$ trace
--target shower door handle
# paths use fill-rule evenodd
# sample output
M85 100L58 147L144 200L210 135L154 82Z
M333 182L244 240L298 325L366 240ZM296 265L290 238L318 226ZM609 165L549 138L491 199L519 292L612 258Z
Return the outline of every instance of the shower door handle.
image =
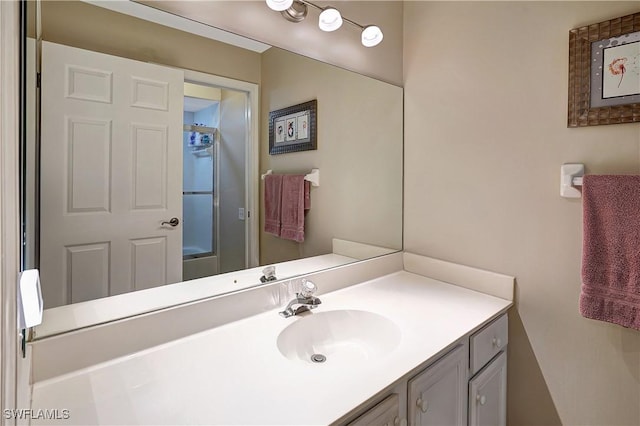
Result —
M177 217L174 217L169 220L170 221L165 221L161 222L161 225L169 225L173 227L175 227L179 225L180 221Z

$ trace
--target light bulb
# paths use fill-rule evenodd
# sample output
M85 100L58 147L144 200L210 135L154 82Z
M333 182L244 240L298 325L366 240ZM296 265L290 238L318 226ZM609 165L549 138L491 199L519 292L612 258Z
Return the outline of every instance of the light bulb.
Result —
M342 25L343 21L342 17L340 13L337 9L331 7L327 7L320 13L319 20L318 24L320 29L328 32L337 30Z
M383 34L381 30L378 26L373 25L369 25L364 28L362 32L362 36L361 38L362 44L366 47L372 47L378 45L383 39Z
M293 5L293 0L266 0L268 7L275 11L282 11L286 10L291 7L292 3Z

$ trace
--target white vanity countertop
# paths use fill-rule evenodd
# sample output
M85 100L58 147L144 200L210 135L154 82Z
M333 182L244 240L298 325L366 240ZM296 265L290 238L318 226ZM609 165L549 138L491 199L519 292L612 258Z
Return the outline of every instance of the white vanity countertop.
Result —
M385 355L356 365L335 363L312 364L284 358L277 346L278 335L284 328L305 317L281 318L276 310L257 315L102 364L34 384L31 409L69 409L69 420L33 420L31 424L187 424L276 425L331 424L421 364L435 356L511 306L509 301L402 271L321 296L322 304L311 314L342 309L371 311L391 319L401 329L401 339L396 348Z

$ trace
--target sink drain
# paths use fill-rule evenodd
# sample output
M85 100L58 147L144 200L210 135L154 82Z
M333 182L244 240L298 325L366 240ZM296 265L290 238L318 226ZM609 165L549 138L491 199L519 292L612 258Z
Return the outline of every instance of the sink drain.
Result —
M325 356L321 354L313 354L311 357L311 361L315 363L322 363L326 361L326 356Z

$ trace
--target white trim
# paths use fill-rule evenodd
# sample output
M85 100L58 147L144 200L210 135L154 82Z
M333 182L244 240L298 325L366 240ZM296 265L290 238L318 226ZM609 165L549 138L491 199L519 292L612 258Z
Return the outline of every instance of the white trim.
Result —
M20 26L19 1L0 1L0 186L0 273L1 289L0 298L1 348L0 353L1 375L0 402L2 411L16 408L18 343L16 304L16 282L19 269L19 202L18 175L19 123L19 52ZM3 415L0 421L3 425L14 423Z
M514 301L515 277L432 258L427 257L407 252L403 252L404 269L408 272L417 274L486 294L510 301Z
M229 32L182 17L142 4L137 3L127 0L81 0L87 3L141 19L159 24L193 34L256 52L262 53L271 47L270 45Z
M259 200L258 182L259 152L259 85L190 70L184 70L185 81L204 83L247 93L249 107L247 112L248 132L248 140L245 158L246 171L245 176L245 200L246 210L251 215L245 219L245 248L246 268L259 267L259 234L258 230L259 224L258 206Z

